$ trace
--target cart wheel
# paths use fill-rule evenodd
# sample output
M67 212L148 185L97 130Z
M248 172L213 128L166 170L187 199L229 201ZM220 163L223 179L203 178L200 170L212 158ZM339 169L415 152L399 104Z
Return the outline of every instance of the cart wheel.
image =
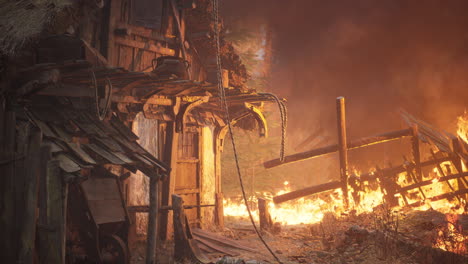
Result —
M106 235L100 239L100 250L103 262L107 264L129 264L129 260L128 249L126 244L121 238L116 235Z

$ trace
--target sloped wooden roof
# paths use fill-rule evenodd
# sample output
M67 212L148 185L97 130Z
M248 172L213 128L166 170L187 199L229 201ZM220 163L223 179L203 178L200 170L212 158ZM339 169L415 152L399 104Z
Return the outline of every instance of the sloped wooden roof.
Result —
M139 170L149 176L157 176L157 172L168 173L170 169L168 165L159 160L137 143L138 137L114 115L108 120L101 121L84 100L47 97L40 97L35 99L33 104L27 106L24 111L24 115L43 131L44 143L50 145L55 158L59 159L61 169L69 173L74 173L84 168L92 168L96 166L111 164L120 165L132 171Z

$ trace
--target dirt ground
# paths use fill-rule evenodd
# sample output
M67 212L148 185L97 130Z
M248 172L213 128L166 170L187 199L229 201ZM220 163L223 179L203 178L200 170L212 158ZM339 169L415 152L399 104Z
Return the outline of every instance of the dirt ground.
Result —
M468 263L468 231L468 215L455 215L456 220L438 212L430 210L405 213L375 213L357 216L335 216L330 213L326 215L321 223L310 225L283 226L276 224L271 231L261 231L265 240L283 263L334 264L352 264L356 263L369 264L461 264ZM238 255L229 257L227 261L221 262L222 254L211 254L207 255L213 263L243 263L235 261L242 259L248 264L271 263L277 263L258 238L249 221L245 219L226 217L226 225L224 229L214 229L210 231L236 241L251 248L251 251L236 249ZM158 252L159 263L176 263L173 259L173 245L170 241L160 245ZM132 263L139 264L144 262L145 246L142 242L136 251L132 252ZM449 222L453 222L457 229L449 229ZM435 248L443 247L455 253Z

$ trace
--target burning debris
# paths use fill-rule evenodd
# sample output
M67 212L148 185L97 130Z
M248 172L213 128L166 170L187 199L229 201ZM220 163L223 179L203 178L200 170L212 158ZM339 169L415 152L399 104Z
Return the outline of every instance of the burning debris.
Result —
M458 137L452 134L439 132L427 123L417 119L406 112L402 112L402 117L410 128L351 141L347 146L349 150L409 137L413 156L411 160L403 156L403 162L400 166L378 167L372 168L369 173L360 173L356 171L349 175L345 188L342 181L335 181L292 191L288 181L284 182L283 189L273 195L264 193L261 198L251 197L251 205L258 199L258 206L253 206L263 231L278 233L278 224L284 227L305 224L311 225L311 234L322 235L321 243L324 250L333 251L342 259L344 252L355 250L353 258L348 253L345 262L350 261L355 257L360 258L369 247L379 252L379 259L408 263L412 261L419 263L463 263L468 256L466 248L468 241L466 230L467 220L466 214L467 208L466 199L468 183L466 178L468 171L466 167L468 144L464 137L468 125L464 115L458 118ZM316 157L341 150L338 144L286 156L283 164L276 159L264 163L265 167L269 168ZM226 215L237 218L247 217L244 205L231 199L226 199L224 211ZM348 204L342 190L347 190ZM419 143L427 143L424 148ZM427 149L429 153L421 152ZM427 160L421 159L428 156ZM330 256L329 261L334 258Z

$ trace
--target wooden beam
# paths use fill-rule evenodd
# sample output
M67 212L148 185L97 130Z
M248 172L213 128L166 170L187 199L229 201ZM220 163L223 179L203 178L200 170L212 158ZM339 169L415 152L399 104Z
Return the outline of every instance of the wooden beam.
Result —
M406 191L424 186L430 185L430 184L434 183L433 180L424 180L426 181L421 181L414 184L402 187L397 190L399 192ZM465 172L461 173L453 174L445 176L438 178L439 182L446 181L453 179L457 179L468 176L468 172Z
M416 178L420 181L421 181L423 177L422 173L421 162L420 148L419 139L419 131L418 126L417 124L413 124L412 129L412 136L411 140L412 148L412 152L415 166L416 174Z
M436 163L436 167L441 177L447 176L446 175L441 166L439 162L437 165ZM447 185L451 190L453 193L455 190L451 183L447 180L446 183ZM436 155L433 149L431 147L430 152L432 156L434 160L435 158L436 160ZM460 204L462 202L459 196L456 197Z
M330 145L320 148L315 149L286 156L284 162L282 162L278 159L269 160L264 163L264 168L270 168L286 164L309 159L332 153L337 152L339 148L338 144L333 144L335 145ZM411 129L402 129L404 130L399 130L362 138L355 140L351 141L348 145L348 150L355 149L368 146L382 143L410 136L411 134Z
M415 166L413 162L409 164L405 164L393 167L385 168L384 168L380 171L384 176L388 175L392 175L408 171L410 169L414 169ZM421 167L432 166L438 163L442 163L443 162L448 161L451 159L448 157L444 157L433 160L430 160L422 162L421 163ZM359 177L360 180L363 181L375 180L377 178L374 172L370 172L370 173L361 174Z
M174 44L176 43L173 38L169 38L159 34L159 33L154 30L148 28L137 26L136 26L121 22L117 22L117 27L115 31L114 29L114 34L117 35L121 35L122 33L125 35L129 35L131 34L154 40L163 42L167 42L169 44Z
M273 200L275 204L277 204L291 200L314 194L326 191L337 189L341 187L341 182L339 181L334 181L328 183L317 185L294 191L284 194L273 197Z
M348 196L348 156L347 152L348 150L347 145L346 119L345 110L345 97L339 97L336 99L337 115L338 141L339 154L340 162L340 171L341 187L343 194L344 205L347 210L349 205Z
M115 38L115 44L121 45L148 51L163 55L168 55L173 56L175 55L175 51L171 49L160 46L157 46L151 43L147 42L143 42L129 39Z
M149 200L150 203L149 210L148 222L147 241L146 264L155 264L156 262L157 235L158 227L157 229L158 224L157 217L158 219L159 203L158 199L159 193L158 178L153 176L154 177L150 177L149 192Z

